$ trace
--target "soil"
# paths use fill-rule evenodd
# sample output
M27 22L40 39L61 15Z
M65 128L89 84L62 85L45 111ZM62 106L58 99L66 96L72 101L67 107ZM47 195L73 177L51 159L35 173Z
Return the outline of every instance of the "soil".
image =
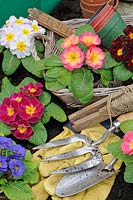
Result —
M124 164L123 164L119 173L116 178L115 182L109 195L107 199L105 200L133 200L133 184L129 184L125 182L123 176L125 168ZM58 6L53 12L51 15L56 18L60 20L67 20L76 18L80 18L83 16L82 15L79 3L80 0L62 0L62 2ZM60 123L53 119L52 118L48 124L47 123L48 136L48 140L52 138L62 131L64 123ZM18 84L23 78L27 76L31 76L36 79L35 77L34 77L23 68L19 68L13 75L9 77L12 83L14 84ZM56 97L53 95L52 97L54 102L61 106L63 108L67 115L76 111L76 109L68 109L64 103ZM31 149L32 147L32 145L27 142L22 143L26 148ZM1 81L4 76L4 75L1 71L0 74L0 83L1 85ZM0 195L0 199L1 199L5 200L4 196ZM48 200L52 199L49 196ZM38 81L43 81L38 79Z

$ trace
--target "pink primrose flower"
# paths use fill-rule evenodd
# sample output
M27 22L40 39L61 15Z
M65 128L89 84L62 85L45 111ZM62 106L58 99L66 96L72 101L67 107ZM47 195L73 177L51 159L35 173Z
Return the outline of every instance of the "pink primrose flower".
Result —
M18 103L10 98L10 97L6 98L5 98L0 106L0 121L5 122L3 123L9 124L14 121L15 121L16 117L18 114Z
M72 35L64 39L64 41L61 46L63 49L70 47L70 46L78 44L79 40L79 36L74 35L73 33Z
M27 96L33 97L38 96L40 96L42 92L42 87L44 86L40 83L37 83L35 86L31 81L29 84L21 88L20 89L21 93L22 91L24 95Z
M98 35L94 34L91 32L84 32L82 36L80 36L80 42L86 46L88 47L93 46L100 45L101 44L101 40Z
M78 68L81 68L83 64L84 59L85 55L84 57L84 52L79 48L81 47L75 46L71 46L71 47L64 49L64 50L61 55L60 58L61 56L61 60L64 66L64 68L67 68L69 70L74 70Z
M24 120L21 120L17 121L11 124L11 128L13 136L14 136L18 139L22 139L26 140L31 139L29 138L33 135L33 131L32 128L28 122Z
M104 53L100 48L96 47L91 47L86 53L86 64L96 70L97 69L102 68L103 66L104 61L105 57L105 54Z
M23 96L24 97L23 93L19 92L18 93L14 93L9 97L14 100L19 104L22 100Z
M24 97L21 102L19 108L19 114L22 119L26 120L31 123L35 123L38 122L38 121L41 117L43 113L44 109L44 105L38 101L39 100L35 97L32 98Z
M132 155L133 153L133 130L132 132L128 132L124 135L123 142L121 145L122 150L124 154Z

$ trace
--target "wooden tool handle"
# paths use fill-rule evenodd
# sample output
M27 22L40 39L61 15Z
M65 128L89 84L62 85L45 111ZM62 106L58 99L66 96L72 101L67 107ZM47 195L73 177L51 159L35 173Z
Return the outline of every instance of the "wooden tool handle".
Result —
M122 122L126 120L133 120L133 112L131 112L124 114L121 115L116 119L120 122Z

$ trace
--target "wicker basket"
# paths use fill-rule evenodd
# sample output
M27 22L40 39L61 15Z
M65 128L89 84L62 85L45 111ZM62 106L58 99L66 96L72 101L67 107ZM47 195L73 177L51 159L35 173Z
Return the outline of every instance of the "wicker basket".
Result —
M68 89L63 89L56 91L52 91L52 93L62 100L69 108L80 108L86 106L86 105L80 103L73 95ZM89 104L95 102L104 97L116 91L117 91L123 87L120 83L116 82L117 83L113 82L108 88L99 87L99 85L98 83L94 84L96 85L94 89L94 96L92 100ZM58 48L56 46L56 40L59 39L59 35L58 37L54 32L50 31L49 30L47 37L48 35L49 40L50 41L46 43L45 54L45 56L48 57L51 55L56 55L60 54L60 52ZM70 26L74 28L78 28L78 27L87 23L88 19L70 19L72 20L65 21L63 22ZM126 15L122 16L123 20L128 24L133 25L133 15Z

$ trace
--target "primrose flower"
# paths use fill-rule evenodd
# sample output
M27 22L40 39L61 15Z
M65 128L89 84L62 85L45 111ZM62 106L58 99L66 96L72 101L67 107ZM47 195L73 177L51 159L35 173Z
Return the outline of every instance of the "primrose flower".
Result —
M91 32L85 32L81 35L83 36L80 36L80 42L86 46L88 47L93 46L100 45L101 44L101 40L98 35L94 34Z
M23 159L25 155L26 151L26 149L20 145L18 144L14 145L13 144L13 149L12 150L13 154L13 158L18 159Z
M11 128L13 136L14 136L19 139L23 139L27 140L33 135L33 131L32 128L29 123L25 120L21 120L17 121L11 124Z
M25 120L29 120L27 121L31 123L36 123L41 117L43 113L44 109L44 105L41 103L40 103L38 99L34 97L32 98L24 97L21 102L19 109L19 113L21 118Z
M5 46L7 48L9 48L11 42L13 42L15 38L16 33L15 32L11 27L6 27L2 29L1 30L1 34L0 38L1 36L0 41L0 45Z
M9 138L4 137L6 136L0 136L0 149L8 149L12 150L13 146L13 143L11 139Z
M12 54L17 56L19 58L23 58L30 55L31 53L30 44L30 40L28 40L26 36L18 35L12 43L10 43L10 49Z
M63 44L62 42L61 47L64 49L70 47L70 46L78 44L79 40L79 36L77 36L73 34L69 37L65 38Z
M30 83L22 88L20 88L20 91L23 92L24 95L27 96L31 96L29 97L36 96L40 96L42 92L42 87L44 86L40 83L36 83L36 85L34 85L31 81Z
M86 53L86 64L96 70L97 69L101 68L103 67L104 59L105 59L105 55L104 53L100 48L96 47L91 47Z
M24 97L23 93L19 92L18 93L14 93L9 97L18 103L19 104L22 100L23 96Z
M14 16L10 16L8 20L6 20L6 26L12 26L12 25L16 20L17 18Z
M34 19L31 26L34 33L40 33L44 34L45 33L45 29L38 25L38 22L35 20Z
M74 70L78 68L81 68L83 64L84 59L85 55L84 57L84 52L79 48L81 47L75 46L71 46L71 47L64 49L64 50L60 56L62 62L64 66L64 68L67 68L69 70Z
M27 36L28 37L32 37L32 30L31 25L27 24L23 24L19 29L20 29L20 33L23 35Z
M133 153L133 132L128 132L124 135L123 142L121 145L122 150L124 154L132 155Z
M133 26L132 25L128 25L123 31L125 34L126 35L132 40L133 38Z
M16 117L18 113L18 103L10 98L10 97L6 98L5 98L0 106L0 121L5 122L3 123L9 124L14 121L15 121Z
M25 170L25 166L23 162L21 160L13 159L9 161L9 167L13 176L15 177L19 177L22 176Z
M8 169L7 158L3 156L0 155L0 173L6 172Z

